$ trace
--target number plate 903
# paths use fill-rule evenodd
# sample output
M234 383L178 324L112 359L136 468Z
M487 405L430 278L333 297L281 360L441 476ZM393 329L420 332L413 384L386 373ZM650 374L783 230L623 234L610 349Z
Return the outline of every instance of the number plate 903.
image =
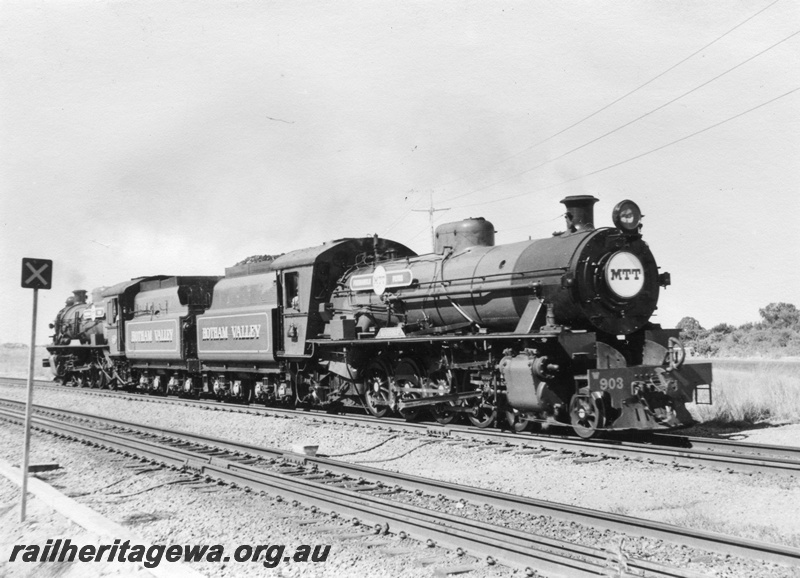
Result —
M626 398L637 393L635 390L637 385L650 380L654 375L652 368L642 366L633 368L617 368L594 370L588 371L589 385L589 390L602 392L610 394L612 398Z

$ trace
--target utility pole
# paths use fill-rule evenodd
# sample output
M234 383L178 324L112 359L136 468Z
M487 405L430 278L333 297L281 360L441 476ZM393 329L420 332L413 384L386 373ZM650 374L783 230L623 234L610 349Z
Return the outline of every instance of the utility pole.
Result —
M429 214L429 218L431 235L431 243L432 251L435 250L435 241L433 219L433 213L440 211L444 211L451 210L448 208L443 208L435 209L433 203L433 192L434 191L430 190L430 205L428 209L412 209L413 212L426 212Z

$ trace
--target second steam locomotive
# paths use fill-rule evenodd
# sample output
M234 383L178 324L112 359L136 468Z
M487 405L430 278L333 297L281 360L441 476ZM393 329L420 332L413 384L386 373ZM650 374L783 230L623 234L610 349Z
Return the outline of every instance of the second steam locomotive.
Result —
M641 233L641 210L632 200L621 201L612 212L613 227L594 228L594 196L565 197L566 230L548 238L495 246L493 225L480 217L439 226L433 253L418 255L398 242L377 237L347 238L285 254L270 261L243 264L226 269L224 277L146 276L94 291L91 304L78 290L55 319L50 364L58 380L75 385L144 389L156 392L328 408L361 404L378 418L396 411L410 420L427 410L442 424L462 414L480 428L502 421L519 431L534 423L569 424L584 438L601 431L666 429L692 423L686 405L711 383L711 364L684 364L685 352L674 329L663 329L649 320L657 307L660 288L670 284L669 273L661 273Z

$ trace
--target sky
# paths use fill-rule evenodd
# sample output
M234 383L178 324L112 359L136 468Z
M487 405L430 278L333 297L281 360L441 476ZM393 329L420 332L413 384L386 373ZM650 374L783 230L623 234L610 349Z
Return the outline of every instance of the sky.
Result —
M22 257L53 259L53 289L40 292L36 343L47 342L48 324L74 288L92 289L142 275L217 275L249 255L282 253L342 237L380 234L422 253L430 251L430 206L436 224L482 215L494 224L498 244L545 237L563 229L563 197L576 193L596 196L595 225L609 227L614 204L632 198L645 213L643 233L662 270L671 273L672 285L662 293L655 321L669 328L688 315L708 326L759 321L759 308L779 300L800 306L800 57L800 5L790 0L598 1L395 2L391 1L0 1L0 254L1 342L30 342L32 291L19 287Z

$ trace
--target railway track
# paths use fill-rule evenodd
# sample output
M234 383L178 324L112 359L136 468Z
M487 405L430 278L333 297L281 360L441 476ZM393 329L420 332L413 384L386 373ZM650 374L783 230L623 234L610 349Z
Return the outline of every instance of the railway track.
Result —
M800 448L759 444L719 439L669 434L652 434L647 441L633 441L621 438L585 440L581 438L547 434L516 433L494 429L482 429L456 424L443 425L426 422L408 422L400 418L378 418L353 413L335 414L302 410L238 404L204 400L122 393L117 391L79 388L68 388L37 380L37 387L100 396L124 397L131 400L188 405L212 410L254 413L262 415L311 416L323 422L344 422L435 437L451 437L464 438L473 442L500 446L519 445L532 449L557 452L567 452L583 457L615 458L690 467L707 467L723 471L775 473L794 475L800 474ZM22 384L26 380L5 378L5 382Z
M603 549L556 540L513 528L503 527L410 504L394 498L411 492L443 495L449 499L484 504L509 512L548 516L593 527L656 538L684 546L800 567L800 550L707 532L697 531L625 516L589 510L372 468L367 466L296 454L184 432L151 427L62 409L36 406L33 424L37 429L139 457L175 468L192 471L201 476L264 491L345 516L353 516L380 533L404 533L417 540L444 546L490 563L494 561L525 570L531 576L535 571L558 576L607 576L609 571L609 552ZM687 578L698 576L696 572L625 557L624 564L640 576ZM0 409L0 418L22 424L24 403L5 400Z

